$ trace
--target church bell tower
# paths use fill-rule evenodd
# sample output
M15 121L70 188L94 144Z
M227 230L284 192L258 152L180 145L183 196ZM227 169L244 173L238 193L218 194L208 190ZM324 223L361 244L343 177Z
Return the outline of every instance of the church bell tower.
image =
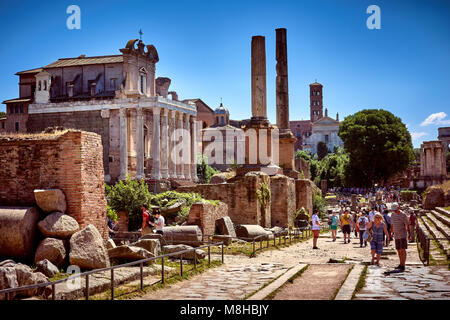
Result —
M323 116L323 86L319 83L315 82L315 83L310 84L310 122L314 122L322 118Z

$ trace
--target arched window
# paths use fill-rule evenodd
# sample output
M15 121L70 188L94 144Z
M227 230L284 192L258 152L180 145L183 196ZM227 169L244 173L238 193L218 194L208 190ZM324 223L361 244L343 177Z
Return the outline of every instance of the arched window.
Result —
M42 83L40 79L38 82L38 91L41 91L42 89Z
M139 89L140 93L145 95L147 92L147 83L146 85L147 79L147 73L145 69L145 68L141 67L139 71Z

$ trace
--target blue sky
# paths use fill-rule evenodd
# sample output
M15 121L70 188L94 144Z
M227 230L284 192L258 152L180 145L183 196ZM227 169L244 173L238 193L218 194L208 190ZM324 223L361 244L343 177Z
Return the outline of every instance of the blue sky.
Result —
M411 1L322 0L274 1L259 0L197 1L99 1L0 1L0 28L2 44L0 48L1 73L0 82L0 101L18 96L18 78L15 72L45 65L63 57L90 56L120 53L127 40L138 37L137 31L142 27L144 43L156 45L161 60L157 65L157 75L172 78L171 90L177 91L180 99L200 98L213 108L219 106L221 97L233 120L251 117L250 66L250 45L253 34L266 36L268 117L275 123L275 28L287 27L290 107L290 120L309 119L309 84L316 80L324 85L324 104L333 118L338 111L341 119L364 108L381 108L389 110L402 119L412 134L414 146L419 146L422 141L436 139L438 126L450 126L450 1L425 0ZM68 30L66 26L66 7L76 3L81 9L81 30ZM366 25L368 5L378 5L381 10L381 30L369 30Z

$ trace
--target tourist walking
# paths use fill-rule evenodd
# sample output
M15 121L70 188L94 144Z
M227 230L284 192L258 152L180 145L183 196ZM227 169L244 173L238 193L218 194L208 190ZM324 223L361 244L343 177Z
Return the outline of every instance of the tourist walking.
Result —
M386 225L383 221L383 217L380 213L376 213L374 217L374 221L369 223L367 226L367 232L371 231L372 235L372 239L370 243L371 247L371 251L372 257L371 264L374 265L375 253L377 261L375 265L380 266L380 258L383 251L383 234L388 234L387 231Z
M313 212L312 221L312 227L311 227L313 234L313 249L319 249L317 246L317 240L319 237L321 224L318 216L318 212L317 210Z
M400 211L399 203L395 202L390 206L393 212L391 216L392 225L395 242L395 246L399 256L400 264L396 269L400 271L405 271L406 258L407 240L408 220L407 216Z
M142 219L142 223L141 234L144 235L148 234L152 232L150 225L150 215L148 211L148 206L147 204L143 204L141 205Z
M336 211L333 211L332 215L330 219L331 219L330 229L332 234L333 242L336 241L337 234L337 230L339 221L338 217L336 213Z
M409 242L415 242L415 228L417 220L417 218L414 212L411 212L409 216Z
M383 237L385 244L385 246L388 246L390 244L390 240L392 237L392 223L390 215L389 217L389 212L388 210L384 210L383 213L384 222L385 222L387 230L387 234L384 234Z
M360 235L359 233L360 239L360 247L363 247L363 241L366 248L368 242L364 241L364 235L366 231L367 225L368 227L369 222L368 218L366 216L366 212L364 211L362 215L358 218L357 223L359 229Z
M340 221L341 228L344 235L344 243L350 243L350 236L351 230L352 216L350 213L350 208L347 207L345 211L342 215ZM348 238L348 242L347 242L347 238Z

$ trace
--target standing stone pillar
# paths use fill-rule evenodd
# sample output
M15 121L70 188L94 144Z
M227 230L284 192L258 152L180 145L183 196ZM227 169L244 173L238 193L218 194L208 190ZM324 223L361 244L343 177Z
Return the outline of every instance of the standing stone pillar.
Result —
M158 107L154 107L153 110L153 146L152 150L153 164L153 170L152 179L159 180L161 179L160 166L160 108Z
M165 179L169 178L169 171L168 167L169 163L169 159L168 128L168 109L164 109L163 111L161 125L161 175L163 179Z
M280 28L276 30L276 61L277 59L276 70L277 75L276 78L276 117L277 125L281 133L288 131L290 131L289 118L289 106L288 83L287 51L286 28Z
M144 169L144 131L143 116L143 112L142 107L137 107L136 110L136 178L141 179L145 178Z
M426 158L426 170L425 175L427 176L431 176L433 171L433 167L432 169L433 164L432 153L430 148L426 148L425 150Z
M183 158L183 154L186 152L183 149L184 142L183 138L183 130L184 132L183 125L183 113L179 112L177 131L178 132L177 137L178 137L177 142L178 140L177 147L177 177L180 179L184 179L183 166L184 165Z
M119 179L122 180L126 179L126 176L128 172L128 148L127 143L128 137L127 114L127 108L120 108L119 112L120 130L120 174Z
M186 180L191 180L191 166L192 162L191 151L191 139L192 141L190 122L190 116L187 114L185 114L185 122L184 128L185 130L184 135L183 150L187 151L183 153L183 162L184 164L183 169L184 175Z
M191 177L194 182L198 182L197 169L197 128L196 117L192 116L191 117L191 148L192 152L191 153L192 159L191 164L192 162L192 173Z
M252 96L252 117L262 119L267 119L266 90L266 64L265 41L265 37L261 36L253 36L251 46L251 74Z
M171 111L170 124L169 129L170 145L169 166L169 177L175 179L177 178L177 163L176 142L175 130L176 126L176 111Z

